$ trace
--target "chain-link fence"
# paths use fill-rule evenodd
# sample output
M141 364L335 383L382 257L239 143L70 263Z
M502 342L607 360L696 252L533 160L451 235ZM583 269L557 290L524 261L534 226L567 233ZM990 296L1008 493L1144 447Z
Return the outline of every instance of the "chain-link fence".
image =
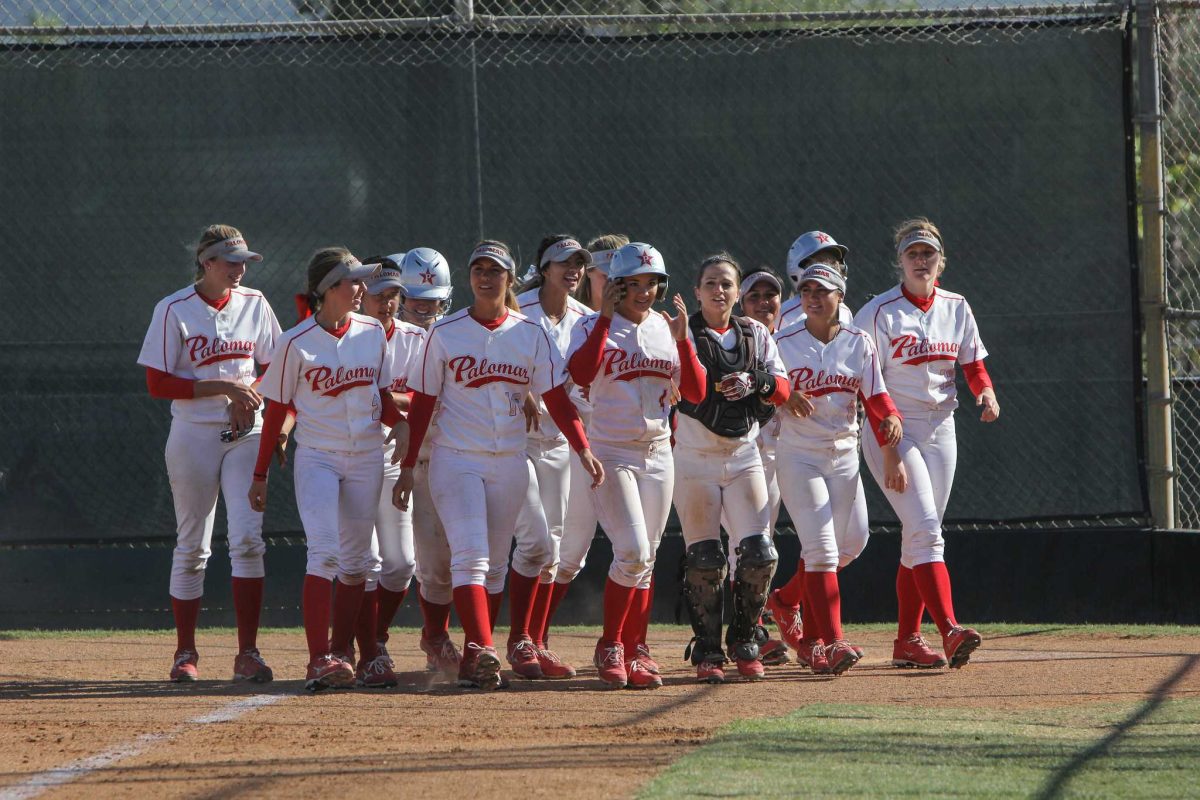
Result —
M0 416L7 433L0 444L0 541L169 539L175 523L161 456L169 419L167 404L148 398L135 360L152 307L191 276L188 242L211 221L236 224L267 259L246 280L266 293L287 328L307 257L317 246L342 242L361 255L430 244L448 254L461 287L471 243L483 235L509 240L527 259L544 233L623 231L660 247L677 286L687 286L702 255L727 248L749 268L766 263L781 272L788 244L805 229L824 228L851 246L849 303L855 307L894 284L890 226L917 213L936 219L947 237L946 286L969 297L980 323L1005 413L1000 425L980 426L970 408L959 413L960 467L948 516L960 526L1145 524L1137 299L1131 291L1131 139L1127 136L1131 24L1126 6L1109 3L980 6L819 0L657 3L607 0L521 3L298 0L82 3L71 0L18 0L0 7L0 90L8 112L0 121L0 176L7 191L0 233L15 278L18 313L0 322ZM275 471L267 529L281 535L299 530L287 471ZM875 492L871 519L886 524L895 518Z

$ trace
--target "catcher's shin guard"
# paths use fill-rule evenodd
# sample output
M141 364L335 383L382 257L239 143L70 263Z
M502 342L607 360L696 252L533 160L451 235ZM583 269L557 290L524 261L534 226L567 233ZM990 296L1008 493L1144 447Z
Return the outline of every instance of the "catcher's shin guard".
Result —
M733 589L733 618L727 632L726 642L731 652L735 657L748 660L758 658L758 620L764 608L777 562L778 555L769 537L765 535L755 535L743 539L735 552L737 556Z
M719 658L724 663L724 655L721 645L721 636L723 605L723 589L727 574L726 558L720 542L716 540L707 540L692 544L687 549L683 593L694 637L685 650L684 656L697 665L706 660Z

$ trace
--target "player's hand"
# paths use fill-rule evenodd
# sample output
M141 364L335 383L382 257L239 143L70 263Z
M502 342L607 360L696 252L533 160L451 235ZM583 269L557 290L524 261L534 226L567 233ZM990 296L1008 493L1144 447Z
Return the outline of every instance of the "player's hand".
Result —
M385 445L390 443L395 442L395 448L391 460L392 465L400 463L407 453L410 436L410 429L407 420L399 420L392 428L385 441Z
M716 386L726 400L733 402L744 398L752 393L754 386L752 376L746 372L738 372L727 376Z
M626 294L626 290L623 284L618 280L611 280L606 283L600 299L600 307L599 311L600 315L609 319L613 317L617 305Z
M784 404L784 408L795 417L804 418L809 416L815 412L815 406L809 397L805 393L798 391L793 391Z
M983 410L980 417L981 421L990 423L996 421L1000 414L1000 408L995 396L993 387L986 387L977 398L977 407L982 406Z
M398 509L403 511L408 510L415 482L413 467L402 467L397 481L393 490L392 499L393 505Z
M591 488L595 489L603 484L605 478L604 469L600 461L594 457L590 449L586 448L579 452L579 457L584 469L592 478Z
M281 468L286 467L288 459L287 458L286 449L289 438L287 433L280 433L275 447L275 455L278 463Z
M256 415L255 411L245 408L237 404L231 404L228 409L228 413L231 429L235 431L239 436L249 433L254 427L256 420Z
M254 411L262 406L262 396L252 387L237 381L228 381L224 389L224 393L235 407L245 411Z
M667 323L676 341L683 341L687 339L688 325L688 317L686 305L681 295L677 293L672 297L672 302L677 313L674 317L670 316L667 312L660 312L663 318Z
M895 447L884 447L882 451L884 460L885 488L900 493L904 493L908 485L908 479L906 470Z
M885 438L885 445L894 447L900 442L903 432L901 420L897 415L890 415L883 419L879 427L879 431Z
M265 512L267 501L267 481L256 479L252 481L248 495L249 503L252 509L257 512Z
M525 419L527 432L540 431L540 423L538 405L531 393L527 393L524 399L522 409Z

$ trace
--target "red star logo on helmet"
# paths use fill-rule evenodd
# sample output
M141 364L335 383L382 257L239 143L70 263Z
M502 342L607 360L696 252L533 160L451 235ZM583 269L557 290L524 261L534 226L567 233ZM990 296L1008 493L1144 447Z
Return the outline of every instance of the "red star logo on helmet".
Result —
M653 265L654 259L653 254L647 250L642 252L639 257L640 261L642 265Z
M435 275L428 267L425 271L419 273L419 277L421 278L422 284L433 284Z
M815 238L819 243L823 244L831 241L831 237L823 232L818 232Z

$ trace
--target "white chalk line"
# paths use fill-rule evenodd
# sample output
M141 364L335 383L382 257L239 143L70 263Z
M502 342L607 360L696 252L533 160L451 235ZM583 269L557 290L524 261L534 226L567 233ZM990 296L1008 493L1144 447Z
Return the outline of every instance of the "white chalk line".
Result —
M116 746L98 754L86 757L39 773L14 786L0 788L0 800L29 800L51 789L74 781L126 759L142 754L157 744L171 740L190 730L192 726L228 722L232 721L256 709L271 705L292 696L281 694L261 694L240 699L188 721L167 732L141 735L134 741Z

